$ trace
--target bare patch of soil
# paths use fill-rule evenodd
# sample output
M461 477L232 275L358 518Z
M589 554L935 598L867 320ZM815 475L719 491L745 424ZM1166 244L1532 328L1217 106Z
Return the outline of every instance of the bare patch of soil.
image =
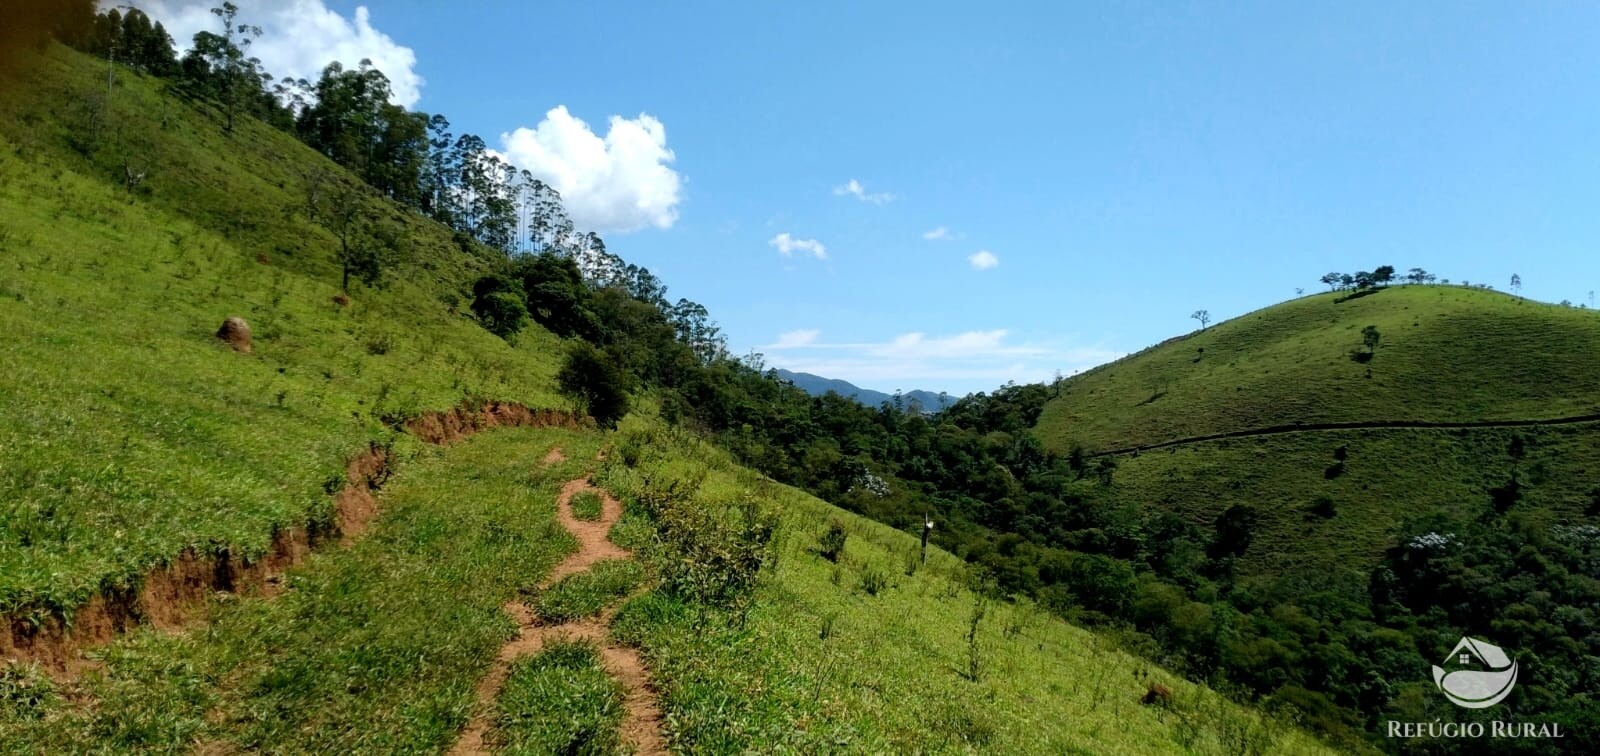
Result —
M553 447L542 460L542 464L546 467L561 464L567 460L562 450L558 447Z
M445 412L430 412L413 419L404 425L410 434L430 443L448 444L484 429L505 426L554 427L576 429L592 425L592 420L573 412L553 409L534 409L519 404L500 402L487 402L478 406L461 406Z
M595 563L604 560L628 558L632 553L613 544L608 538L610 528L621 518L622 508L620 502L608 493L593 486L586 478L571 481L563 486L557 501L558 521L579 541L579 549L557 565L541 584L540 588L547 588L566 576L586 570ZM574 496L583 491L593 491L601 497L602 507L600 519L596 521L579 520L572 511L570 502Z

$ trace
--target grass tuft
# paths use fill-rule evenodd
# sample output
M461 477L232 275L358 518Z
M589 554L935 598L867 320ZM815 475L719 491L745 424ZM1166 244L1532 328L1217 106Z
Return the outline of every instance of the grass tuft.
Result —
M603 500L595 491L585 490L574 495L570 502L571 511L576 519L587 521L599 521L603 514Z
M623 689L605 672L594 644L566 642L554 644L538 655L514 662L497 702L497 715L489 739L509 754L565 754L602 756L618 753L621 747L618 727L623 715Z
M537 594L532 603L541 620L550 624L557 624L597 615L607 606L631 593L644 580L644 569L636 560L603 560L584 572L567 576L555 585Z

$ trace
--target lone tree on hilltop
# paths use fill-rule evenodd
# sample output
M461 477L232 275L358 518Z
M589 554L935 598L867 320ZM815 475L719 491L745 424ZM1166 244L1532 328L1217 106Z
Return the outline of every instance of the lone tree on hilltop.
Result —
M1211 320L1211 317L1208 310L1200 309L1191 314L1191 318L1200 322L1201 326L1201 330L1206 330L1205 329Z
M1522 286L1522 281L1519 274L1513 274L1510 280L1509 287L1513 293L1519 293Z
M1414 267L1409 270L1404 279L1409 283L1420 284L1431 283L1436 280L1435 276L1427 272L1423 269Z

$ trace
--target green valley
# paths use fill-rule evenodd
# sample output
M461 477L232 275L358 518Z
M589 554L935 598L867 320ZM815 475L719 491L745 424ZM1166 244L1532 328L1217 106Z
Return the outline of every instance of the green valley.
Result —
M569 328L552 308L518 311L532 275L486 241L363 188L362 180L268 123L120 66L106 98L103 62L52 42L9 71L0 101L0 351L2 355L0 598L10 634L0 678L0 749L9 752L442 752L482 720L482 746L521 752L992 751L1111 753L1328 752L1284 713L1229 699L1016 597L936 546L922 564L915 539L747 469L695 430L696 394L717 385L798 393L714 352L698 359L652 299L590 280L573 281L589 314ZM633 554L542 590L542 581L580 546L556 514L562 487L586 479L619 496L626 508L609 537ZM508 660L503 685L487 705L474 696L510 642L539 623L590 622L604 606L603 645L557 644ZM361 217L358 245L389 245L381 261L345 281L339 212ZM605 658L614 646L644 661L645 693L620 689ZM660 740L639 739L629 706L642 694L660 711ZM228 316L249 322L248 350L216 335ZM849 533L831 560L814 547L832 522ZM340 502L350 490L375 497L357 522ZM587 498L573 504L578 521L602 518ZM609 429L572 420L571 410L593 411ZM615 416L618 385L626 384L628 415ZM563 275L577 266L536 257ZM89 627L91 612L115 627Z
M1331 288L1212 323L1078 373L936 402L860 402L825 388L849 385L797 369L908 370L946 357L974 376L1055 348L1007 341L1006 329L856 343L802 327L770 344L790 373L755 350L737 357L709 307L681 296L578 219L633 174L613 160L646 152L655 170L675 160L654 117L615 117L604 140L560 106L538 128L505 133L497 145L404 103L412 72L333 62L310 80L266 71L256 21L299 13L223 2L182 45L140 9L72 0L31 3L0 36L0 737L2 753L1039 753L1043 754L1592 753L1600 741L1600 310L1533 299L1437 279L1418 268L1401 284L1390 266L1322 278ZM669 170L672 196L612 196L617 234L672 225L679 177ZM1513 720L1559 730L1562 737L1395 736L1416 723L1489 728ZM827 195L851 225L903 198L850 180ZM783 231L766 243L776 264L831 264L824 243ZM831 297L862 291L828 268L817 308L856 312ZM746 274L707 265L697 285L722 295ZM716 243L739 224L698 217L689 232ZM963 256L975 276L1009 271L985 248ZM567 147L541 174L511 154ZM388 52L363 6L349 30ZM943 225L920 234L927 246L966 238ZM781 307L739 300L735 318Z

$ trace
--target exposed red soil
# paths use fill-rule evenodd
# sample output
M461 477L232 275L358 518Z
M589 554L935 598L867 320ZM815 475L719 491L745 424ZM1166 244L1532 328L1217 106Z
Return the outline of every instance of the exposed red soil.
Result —
M624 689L624 714L619 730L623 740L638 754L667 754L661 731L663 718L650 684L648 668L636 650L612 642L607 628L618 606L614 604L598 617L577 620L558 625L541 625L535 613L523 603L511 602L503 608L517 623L518 634L502 646L494 663L475 688L478 709L449 753L453 756L473 756L491 753L486 738L493 721L494 703L509 674L511 663L521 656L539 653L546 645L564 640L587 641L598 645L602 664L607 671ZM578 539L579 549L559 563L538 586L543 589L602 560L630 557L632 553L610 542L607 534L623 513L620 503L607 492L596 488L585 478L565 483L557 500L558 520ZM602 496L602 515L597 523L575 518L569 502L577 493L591 490Z
M449 411L426 413L406 423L405 428L410 434L430 443L448 444L481 430L503 426L559 427L576 429L593 424L587 418L567 410L533 409L519 404L499 402L488 402L478 407L461 406Z
M168 564L153 569L133 588L108 587L68 614L57 611L21 612L0 618L0 659L24 663L35 662L57 679L70 679L95 664L83 658L83 651L112 641L120 634L142 624L169 631L179 630L205 617L207 599L220 592L268 596L281 592L280 575L331 539L345 545L365 532L380 510L375 495L391 474L388 451L375 445L348 461L345 472L346 485L334 496L334 520L332 528L310 524L283 528L274 533L268 552L251 559L225 550L205 555L186 550ZM448 443L482 429L506 426L583 427L588 419L563 410L535 410L520 405L494 402L477 409L465 407L422 415L407 424L407 429L430 443ZM44 616L42 623L32 620L30 615Z
M565 462L566 458L561 449L558 447L551 449L549 453L542 459L541 463L545 466L551 466Z
M564 485L557 501L557 520L579 541L579 549L568 556L554 568L541 584L541 588L549 587L568 575L584 571L597 562L612 559L623 559L632 556L630 552L612 543L608 537L611 527L621 518L622 510L620 502L608 493L591 485L587 478L570 481ZM602 507L600 519L596 521L581 520L574 515L570 503L574 496L584 491L593 491L601 497Z

